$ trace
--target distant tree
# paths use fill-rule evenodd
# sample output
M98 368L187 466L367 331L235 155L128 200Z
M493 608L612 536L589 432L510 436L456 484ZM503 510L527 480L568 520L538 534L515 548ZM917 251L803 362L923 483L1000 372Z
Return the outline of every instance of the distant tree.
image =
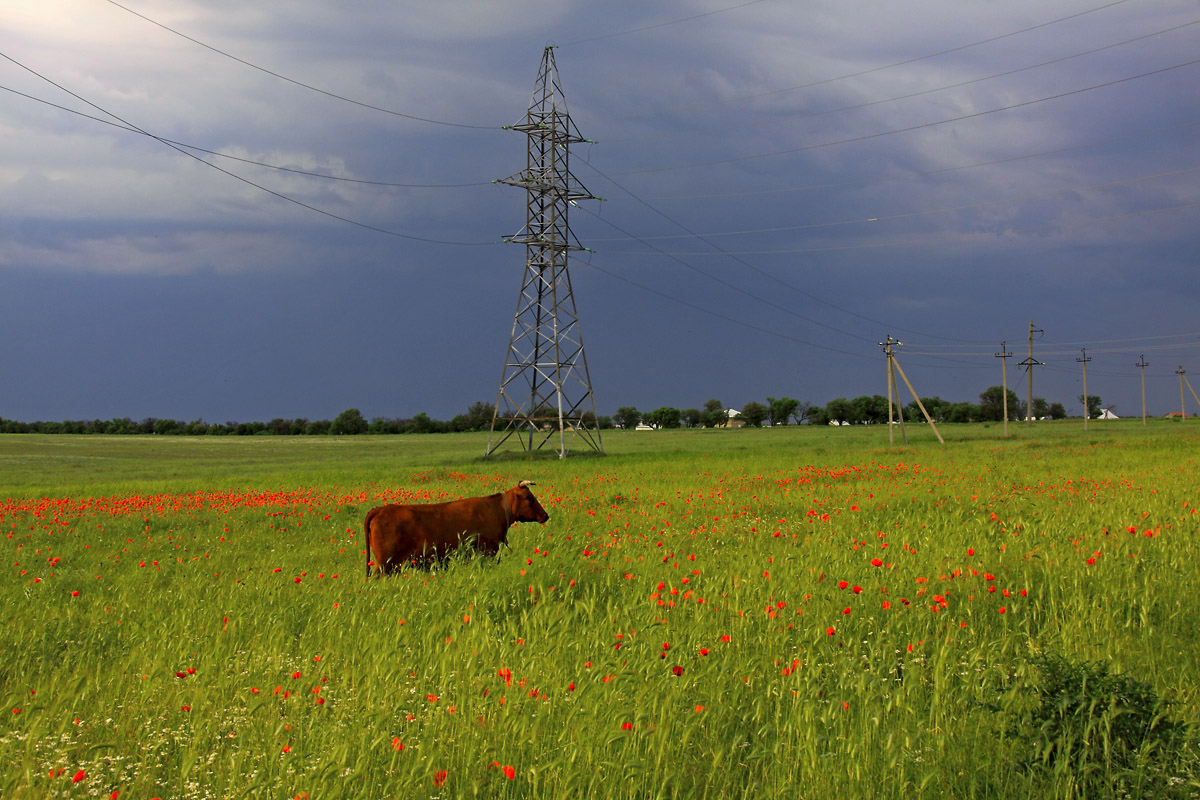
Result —
M768 418L769 412L769 407L761 403L752 401L745 404L741 410L741 416L747 425L754 427L762 427L763 422Z
M1102 402L1100 396L1096 395L1087 395L1086 400L1087 404L1086 411L1087 418L1092 419L1100 417L1102 409ZM1084 395L1080 394L1077 399L1082 406L1085 400Z
M375 435L383 435L398 434L402 432L403 428L400 420L393 418L375 418L370 421L367 433Z
M813 418L815 414L819 413L822 409L814 404L806 401L800 401L792 413L792 417L797 425L801 424L810 423L817 424Z
M643 420L649 424L657 428L678 428L680 424L681 415L679 410L673 407L664 406L657 409L644 415Z
M962 402L960 403L952 403L946 409L946 421L952 423L968 423L980 420L981 414L979 406L971 403Z
M1055 402L1050 404L1048 411L1050 418L1054 420L1059 420L1067 418L1067 413L1064 405L1060 402Z
M1035 419L1040 419L1049 416L1049 403L1043 398L1033 397L1032 416ZM1022 404L1021 417L1026 418L1030 416L1027 412L1025 404Z
M788 419L796 410L800 406L800 401L786 397L777 398L767 397L768 419L772 426L787 424Z
M266 424L266 429L273 435L290 435L291 429L291 421L280 418L275 418Z
M306 418L299 418L291 420L289 428L289 434L294 436L303 435L306 433L309 422Z
M310 436L315 435L326 435L330 433L332 423L328 420L315 420L308 423L305 429L305 434Z
M181 432L181 423L175 420L169 419L156 419L153 428L153 433L160 435L173 435Z
M807 422L811 425L828 425L832 418L828 415L827 406L820 406L812 405L807 415Z
M684 427L693 428L701 425L701 413L698 409L693 408L681 410L681 423Z
M983 420L998 421L1004 419L1005 409L1007 398L1008 419L1013 420L1020 418L1020 400L1014 391L1009 389L1006 396L1003 386L991 386L979 395L980 405L980 413Z
M836 398L827 403L824 408L824 417L827 422L851 422L855 421L855 411L850 402L845 398Z
M494 404L481 401L476 401L469 406L465 414L466 430L479 431L490 430L495 411Z
M613 420L611 416L601 415L596 418L597 422L598 428L602 430L608 430L613 428Z
M330 433L334 435L359 435L367 432L370 425L357 408L351 408L342 412L331 424Z
M440 423L432 419L424 412L420 412L406 423L401 426L401 431L405 433L416 433L418 434L444 432L445 428L444 423Z
M887 398L881 395L874 395L857 397L850 401L856 418L852 421L860 422L883 423L888 419L888 403Z
M711 399L705 402L703 409L700 413L700 421L703 426L707 428L712 428L724 425L728 422L728 414L724 409L721 402L716 399Z
M614 416L614 420L617 426L627 430L632 430L636 428L642 417L635 407L628 406L619 407Z

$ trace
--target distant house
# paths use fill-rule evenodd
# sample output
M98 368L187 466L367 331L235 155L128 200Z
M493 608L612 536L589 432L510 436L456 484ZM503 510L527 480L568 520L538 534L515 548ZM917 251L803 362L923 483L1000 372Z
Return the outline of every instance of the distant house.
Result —
M1189 416L1184 412L1168 412L1163 418L1174 419L1183 418L1185 419Z
M745 421L740 419L741 415L740 411L733 409L726 409L727 418L723 426L727 428L739 428L745 426Z
M653 427L644 422L639 422L635 429L641 431L650 430L654 430Z
M1109 409L1101 409L1100 413L1096 417L1097 419L1106 420L1119 419L1119 417Z

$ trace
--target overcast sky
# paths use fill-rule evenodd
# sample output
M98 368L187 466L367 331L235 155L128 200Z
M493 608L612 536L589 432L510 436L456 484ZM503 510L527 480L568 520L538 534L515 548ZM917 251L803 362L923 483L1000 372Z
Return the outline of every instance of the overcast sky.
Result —
M593 253L575 253L569 266L598 411L698 407L712 397L731 408L781 395L821 404L833 398L886 393L884 337L902 340L897 359L921 395L968 402L1001 380L1000 342L1007 342L1009 384L1023 400L1030 321L1036 327L1034 393L1079 414L1085 347L1088 389L1123 416L1141 415L1138 360L1143 356L1150 414L1180 409L1178 367L1200 388L1200 7L1192 0L911 0L692 0L329 3L316 0L7 0L0 25L0 417L25 421L149 416L213 422L332 417L353 406L369 417L454 416L476 400L495 402L524 268L525 248L501 241L525 225L525 193L496 181L525 167L526 137L502 128L523 119L545 45L552 46L571 119L590 143L572 148L572 172L598 199L571 209L571 229Z

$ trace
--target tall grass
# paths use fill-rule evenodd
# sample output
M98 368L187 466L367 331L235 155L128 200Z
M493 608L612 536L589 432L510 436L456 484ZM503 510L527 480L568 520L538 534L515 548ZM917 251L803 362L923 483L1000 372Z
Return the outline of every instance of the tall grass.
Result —
M1042 426L1004 440L998 427L953 429L944 449L923 429L909 429L910 447L888 447L886 429L609 433L604 457L479 459L486 439L480 435L277 440L48 437L0 437L0 532L6 553L0 588L7 623L0 634L0 797L600 797L945 797L1198 796L1195 725L1200 719L1200 637L1196 622L1197 436L1184 426L1106 425L1085 435L1072 426ZM361 519L382 501L436 501L497 491L530 477L552 521L515 528L499 560L461 557L438 569L365 582ZM1046 725L1045 656L1069 674L1100 662L1163 702L1132 712L1114 695L1087 695L1099 715L1086 731L1110 731L1122 713L1158 714L1184 731L1171 747L1153 740L1119 763L1106 736L1092 733L1084 751L1051 748L1039 735L1076 736L1068 720Z

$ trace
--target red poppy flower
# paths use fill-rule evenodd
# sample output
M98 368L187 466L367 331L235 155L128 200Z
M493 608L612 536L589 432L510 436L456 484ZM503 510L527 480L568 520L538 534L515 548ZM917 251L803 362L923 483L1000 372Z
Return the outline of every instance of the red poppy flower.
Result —
M433 777L433 782L436 787L440 787L443 786L448 776L447 771L443 769L436 772Z
M515 777L515 768L509 765L507 765L502 768L503 773L508 780L513 780Z
M680 665L675 665L672 669L672 671L675 676L680 676L684 673L684 668Z
M72 781L73 783L77 783L82 781L86 779L86 774L84 770L81 769L73 776Z
M876 567L880 567L883 563L880 558L874 558L870 562L872 566Z
M826 632L828 636L834 636L836 632L836 630L833 626L829 626L828 628L827 626Z

